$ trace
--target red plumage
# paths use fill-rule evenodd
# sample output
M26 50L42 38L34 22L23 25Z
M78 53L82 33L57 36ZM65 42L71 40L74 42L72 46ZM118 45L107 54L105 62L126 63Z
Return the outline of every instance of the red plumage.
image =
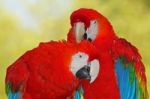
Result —
M106 17L105 17L95 10L91 9L82 8L73 12L70 18L71 23L72 27L69 32L68 35L68 41L75 43L76 43L74 28L73 24L74 25L77 22L82 22L85 24L85 28L88 28L90 24L90 21L95 20L97 20L99 24L98 25L98 30L96 36L96 38L92 41L93 45L95 45L99 52L99 57L101 68L98 78L91 84L90 84L87 82L83 82L83 89L85 90L84 95L85 99L120 99L120 95L115 72L115 67L114 65L117 58L121 56L125 57L127 59L126 63L133 62L134 64L134 66L139 83L143 83L141 87L144 93L144 96L148 97L147 96L147 86L146 82L145 69L143 63L142 63L140 54L138 52L137 48L132 45L124 39L120 38L116 36L114 31L110 23L107 19Z
M72 96L74 91L78 88L79 82L79 81L73 74L70 70L70 64L72 55L80 51L88 54L90 58L89 60L93 58L97 57L96 51L92 45L87 42L85 42L78 44L74 44L65 42L65 41L61 42L57 42L51 41L52 42L42 43L37 47L27 52L22 56L14 63L10 66L8 67L7 71L6 80L6 84L10 84L12 87L11 91L15 92L20 91L24 99L65 99Z

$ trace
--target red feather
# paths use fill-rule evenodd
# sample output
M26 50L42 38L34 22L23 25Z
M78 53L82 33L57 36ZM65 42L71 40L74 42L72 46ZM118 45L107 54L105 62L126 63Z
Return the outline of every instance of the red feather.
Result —
M74 23L80 21L84 23L87 28L89 27L89 24L91 20L97 20L99 24L98 25L98 32L94 41L92 41L93 45L95 45L98 50L100 55L99 57L101 69L98 77L95 81L94 83L90 84L86 82L83 82L83 89L85 90L84 95L85 99L120 99L120 95L115 72L115 59L121 56L125 56L127 58L127 62L134 62L134 67L136 71L136 75L139 75L140 79L143 79L139 82L143 82L144 81L143 85L144 87L145 96L147 95L146 78L145 73L145 69L143 63L142 63L140 54L139 54L137 49L124 39L122 39L116 36L112 26L111 25L107 18L98 12L92 9L81 8L73 12L70 18L71 23L72 27L69 32L68 35L68 41L75 43L76 43L74 35L73 27Z
M77 78L73 75L69 68L71 60L71 56L79 51L86 53L90 56L90 60L91 59L97 56L96 51L93 46L93 45L87 42L85 42L78 44L73 44L65 42L56 42L52 41L47 43L42 43L36 48L27 52L14 63L7 69L6 81L6 85L7 83L11 83L13 87L12 90L15 92L19 90L22 94L22 96L26 99L65 99L70 96L71 96L78 86L79 82Z

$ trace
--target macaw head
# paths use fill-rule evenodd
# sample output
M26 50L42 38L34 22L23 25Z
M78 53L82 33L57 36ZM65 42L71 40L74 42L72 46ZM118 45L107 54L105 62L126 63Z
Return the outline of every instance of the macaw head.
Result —
M98 75L100 68L100 63L98 59L98 54L96 49L93 45L86 41L82 42L81 43L76 45L77 46L76 49L77 49L74 54L72 54L71 58L70 67L71 71L78 79L83 80L89 80L91 84L93 82L94 82Z
M83 41L77 44L69 43L71 44L71 48L70 45L67 48L63 53L64 59L63 57L64 61L63 59L64 64L68 64L70 70L73 75L79 80L87 80L91 83L94 82L98 75L100 68L100 63L98 59L98 55L97 50L93 45L86 41Z
M113 29L111 25L107 19L105 17L95 10L91 9L90 9L83 8L79 9L75 11L71 14L70 21L72 27L71 28L68 35L68 41L77 42L78 44L81 40L85 39L83 40L89 40L87 41L94 42L100 40L101 38L110 37L108 38L115 36Z
M72 43L68 42L64 43L61 43L55 47L55 51L52 52L56 53L55 52L59 53L56 56L57 59L54 59L54 60L58 66L54 67L56 71L53 73L57 74L57 75L58 80L55 81L59 82L57 81L61 82L61 86L68 91L68 86L71 93L71 90L75 90L79 88L82 83L82 81L85 81L89 83L93 83L96 79L98 76L100 69L100 65L98 52L96 48L90 42L86 41L82 41L79 43ZM62 79L62 81L59 80ZM59 85L60 87L60 84ZM70 86L72 87L69 87Z

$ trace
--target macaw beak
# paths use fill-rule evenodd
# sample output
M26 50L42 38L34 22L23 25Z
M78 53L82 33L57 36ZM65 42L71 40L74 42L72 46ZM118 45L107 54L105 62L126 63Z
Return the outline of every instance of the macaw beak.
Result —
M77 78L81 79L82 80L89 80L91 84L92 83L96 80L96 79L98 76L100 69L100 65L99 60L95 59L95 60L88 62L87 65L84 66L75 73Z
M81 69L77 71L76 76L77 78L82 79L89 80L90 82L91 78L90 71L90 67L87 65L85 65L85 66L81 68Z
M73 29L74 27L74 32L77 43L81 42L82 39L85 32L85 24L82 22L77 22L75 23L74 24L74 25Z

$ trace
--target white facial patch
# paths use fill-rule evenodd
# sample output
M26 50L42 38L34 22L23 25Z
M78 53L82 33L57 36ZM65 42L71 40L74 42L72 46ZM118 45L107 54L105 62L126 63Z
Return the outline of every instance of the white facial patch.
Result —
M90 82L91 83L93 83L96 79L98 76L100 69L100 65L99 60L95 59L92 61L88 62L89 56L87 54L80 52L76 53L76 54L72 56L71 66L70 67L71 71L75 76L76 74L79 70L85 66L89 66L90 68L90 72L89 73L91 77Z
M71 69L72 72L75 76L76 74L76 72L80 69L86 65L87 65L89 56L87 54L80 52L76 53L73 57L72 55Z
M98 31L98 22L96 20L92 20L90 23L90 27L89 28L88 27L86 31L87 35L87 40L89 37L92 41L96 38Z

